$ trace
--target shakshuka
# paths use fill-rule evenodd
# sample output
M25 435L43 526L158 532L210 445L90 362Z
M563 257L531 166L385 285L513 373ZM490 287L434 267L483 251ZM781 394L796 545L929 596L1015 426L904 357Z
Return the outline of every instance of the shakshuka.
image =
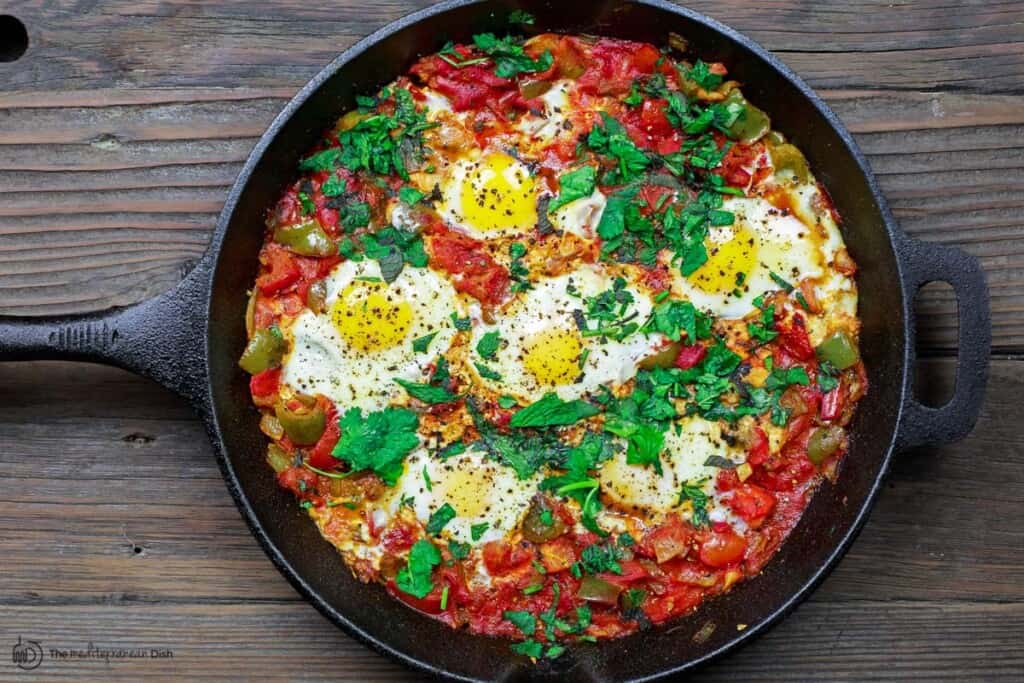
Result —
M387 88L361 96L307 156L270 213L246 320L249 341L241 360L269 443L266 460L358 579L382 584L396 599L451 626L514 640L512 650L534 659L559 657L568 643L618 637L677 617L761 570L783 543L823 478L833 478L848 447L847 423L868 386L858 351L856 265L846 250L832 203L799 150L782 136L721 64L689 58L683 39L673 35L665 47L594 36L539 34L528 39L484 33L423 58Z

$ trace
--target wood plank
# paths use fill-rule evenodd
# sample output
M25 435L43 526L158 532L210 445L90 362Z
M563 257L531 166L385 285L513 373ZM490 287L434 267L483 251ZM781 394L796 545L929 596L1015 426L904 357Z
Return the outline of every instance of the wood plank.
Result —
M115 369L67 363L0 364L0 443L17 445L0 452L0 477L9 483L0 496L0 556L5 558L0 590L0 621L9 640L20 635L57 647L110 646L171 648L175 661L125 660L106 665L46 662L45 679L169 677L187 672L209 678L408 680L408 673L342 635L296 595L256 546L226 492L200 426L184 403L150 383ZM1024 361L996 360L979 426L963 444L939 449L923 449L899 456L867 527L839 567L804 607L764 638L701 675L697 680L863 680L873 677L914 680L1012 680L1024 667L1024 655L1011 639L1024 624L1024 565L1020 561L1021 501L1024 497L1024 440L1017 426L1024 381ZM951 389L952 360L936 359L922 363L921 393L938 398ZM0 667L0 680L13 673Z
M214 3L105 0L84 13L68 3L23 0L11 9L29 26L34 46L9 78L11 88L88 89L116 84L137 87L218 87L226 82L252 87L298 86L341 50L391 20L432 3L425 0L319 5L290 0L278 0L269 11L253 12L251 4L237 0ZM1017 2L984 3L953 11L945 0L895 5L874 0L810 6L790 0L777 0L748 8L747 3L700 0L686 5L726 22L778 52L816 87L844 86L931 89L943 81L962 91L1019 92L1024 66L1019 28L1024 12Z
M35 674L50 680L179 680L183 677L198 677L204 680L267 680L400 681L425 680L346 637L305 603L273 601L238 605L135 604L132 609L106 605L10 607L5 615L15 627L7 637L13 644L18 636L39 641L47 655ZM745 680L790 682L796 680L862 681L868 680L949 681L958 683L965 680L1018 681L1024 660L1016 635L1024 625L1024 613L1019 606L982 603L952 605L869 601L854 603L808 602L774 630L726 660L714 664L687 680L707 682ZM86 650L90 646L106 649L172 650L173 658L112 659L109 665L101 661L58 661L49 654L49 648ZM25 680L9 665L0 670L0 680Z

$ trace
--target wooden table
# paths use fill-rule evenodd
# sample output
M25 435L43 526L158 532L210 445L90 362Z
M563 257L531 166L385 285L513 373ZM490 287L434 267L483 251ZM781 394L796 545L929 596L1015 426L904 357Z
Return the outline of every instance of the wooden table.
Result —
M1020 680L1024 673L1024 436L1024 227L1024 2L821 2L699 0L689 4L745 32L779 55L827 99L859 139L904 230L922 239L960 245L983 260L991 283L995 348L988 397L975 433L959 445L901 454L866 530L838 569L797 613L756 643L701 673L699 680L943 679L961 681ZM292 94L339 51L383 24L429 2L247 2L228 0L52 2L15 0L0 7L25 22L32 43L21 61L0 64L0 312L10 314L74 313L134 302L168 289L203 251L229 185L259 134ZM113 369L61 363L0 364L0 478L0 650L30 638L48 649L37 679L170 677L407 680L411 674L347 638L301 599L272 567L246 529L222 483L201 426L182 402L153 384ZM921 296L922 393L936 401L948 393L956 349L954 304L950 290L937 286ZM83 648L169 648L174 658L54 661L48 648ZM0 677L14 680L19 672L3 654Z

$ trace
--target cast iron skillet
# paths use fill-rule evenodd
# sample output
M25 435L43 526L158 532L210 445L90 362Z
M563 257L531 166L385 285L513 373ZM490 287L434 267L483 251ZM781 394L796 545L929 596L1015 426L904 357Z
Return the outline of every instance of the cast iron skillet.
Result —
M67 359L108 363L145 375L186 397L205 421L225 480L251 530L275 565L322 613L352 636L414 668L459 679L644 680L681 672L729 651L767 628L801 601L847 551L870 509L893 452L917 445L947 443L965 436L975 422L983 396L990 342L988 294L979 262L959 250L910 240L897 229L865 160L835 115L784 65L751 40L702 15L661 0L602 1L567 12L558 1L451 0L403 18L354 45L320 73L286 106L254 149L230 193L206 255L173 291L138 305L82 317L0 319L0 360ZM509 653L507 642L452 631L389 597L380 586L359 584L287 493L279 489L264 462L265 441L247 390L247 377L235 365L245 343L243 312L256 269L265 213L295 173L297 162L338 115L353 106L355 94L372 92L406 70L417 56L437 50L448 38L465 41L481 30L505 31L508 11L521 6L537 15L536 30L594 33L664 44L670 30L683 35L704 60L725 62L751 100L771 114L774 125L802 149L837 205L848 249L859 264L861 347L871 386L851 426L852 444L836 484L823 486L786 543L760 576L703 605L696 614L624 639L574 648L553 664L534 665ZM936 410L915 401L911 389L914 349L913 298L922 284L938 280L953 285L960 309L959 357L954 398ZM707 639L697 643L692 636L709 621L717 626Z

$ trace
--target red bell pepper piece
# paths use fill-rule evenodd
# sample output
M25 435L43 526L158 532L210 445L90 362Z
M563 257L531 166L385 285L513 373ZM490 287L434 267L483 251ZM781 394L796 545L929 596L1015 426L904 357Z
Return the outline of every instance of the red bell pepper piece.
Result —
M842 386L837 386L822 397L820 412L820 419L827 421L834 420L841 416L843 405L843 401Z
M706 347L702 345L689 345L681 348L675 362L676 367L686 370L693 367L700 363L704 358L706 354Z

